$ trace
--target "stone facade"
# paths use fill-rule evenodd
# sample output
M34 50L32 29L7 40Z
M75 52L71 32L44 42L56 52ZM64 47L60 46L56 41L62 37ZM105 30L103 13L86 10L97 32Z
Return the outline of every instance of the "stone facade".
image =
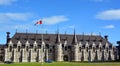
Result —
M23 33L16 33L11 39L8 34L7 37L7 41L8 41L5 48L4 49L5 53L4 57L4 61L22 62L43 62L49 59L49 60L58 61L91 61L89 62L96 61L114 61L118 59L118 55L117 48L110 43L107 38L107 37L104 38L99 35L76 35L74 31L74 35L60 34L59 33L55 34L47 34Z
M0 47L0 62L4 61L4 45L1 44Z

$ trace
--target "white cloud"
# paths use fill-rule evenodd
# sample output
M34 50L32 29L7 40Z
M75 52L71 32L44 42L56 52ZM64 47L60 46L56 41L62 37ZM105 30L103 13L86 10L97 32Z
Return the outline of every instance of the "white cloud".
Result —
M15 29L29 29L31 27L28 25L16 25L11 28Z
M16 0L0 0L0 5L11 5L12 3L18 1Z
M42 19L43 23L47 25L52 25L57 23L64 22L69 20L66 16L62 15L58 16L56 16L44 17Z
M120 9L116 9L112 10L108 10L98 13L96 16L97 19L108 20L120 20Z
M108 26L104 26L103 28L110 29L112 29L116 27L113 25L106 25Z
M70 26L67 27L73 29L76 27L74 25L70 25Z
M28 20L31 16L31 14L29 13L0 13L0 18L1 16L0 21L0 23L5 22L7 22L11 20L19 20L24 21Z

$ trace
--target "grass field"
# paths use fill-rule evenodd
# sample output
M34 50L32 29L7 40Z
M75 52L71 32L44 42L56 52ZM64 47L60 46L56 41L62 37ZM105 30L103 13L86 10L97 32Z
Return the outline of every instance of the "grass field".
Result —
M67 62L55 62L51 63L42 63L44 64L38 63L20 63L6 64L0 64L0 66L120 66L120 62L111 62L97 63L81 63Z

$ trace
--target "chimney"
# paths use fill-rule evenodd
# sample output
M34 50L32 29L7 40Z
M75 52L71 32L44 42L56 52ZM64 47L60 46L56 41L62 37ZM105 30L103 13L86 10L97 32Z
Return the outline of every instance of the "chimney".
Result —
M117 41L118 46L120 47L120 41Z
M107 40L108 40L108 36L106 35L103 37Z
M7 36L6 39L7 37L7 44L9 42L10 38L10 32L6 32Z
M120 41L117 41L117 44L120 44Z

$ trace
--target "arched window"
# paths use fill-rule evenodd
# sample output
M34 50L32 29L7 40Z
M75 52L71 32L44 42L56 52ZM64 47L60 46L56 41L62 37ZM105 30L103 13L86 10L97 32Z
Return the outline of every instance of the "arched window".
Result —
M108 51L108 46L106 49L107 53Z
M67 50L67 46L66 45L65 50Z
M50 49L49 52L52 53L52 49Z
M41 48L41 45L38 45L39 48Z
M64 44L62 44L62 48L64 48Z
M102 48L100 47L99 49L101 53L102 49Z
M113 46L113 51L114 53L115 49Z
M46 44L46 48L49 49L49 44Z
M20 50L20 46L18 46L18 53Z
M86 47L86 51L88 52L88 47Z
M35 53L37 51L37 47L35 45L34 49Z
M55 46L53 44L53 49L55 49Z
M12 50L12 46L10 46L9 49L10 53Z
M26 46L26 50L27 52L29 48L27 47L29 46Z
M81 47L79 47L79 51L81 52Z
M95 52L95 47L93 47L93 52Z

